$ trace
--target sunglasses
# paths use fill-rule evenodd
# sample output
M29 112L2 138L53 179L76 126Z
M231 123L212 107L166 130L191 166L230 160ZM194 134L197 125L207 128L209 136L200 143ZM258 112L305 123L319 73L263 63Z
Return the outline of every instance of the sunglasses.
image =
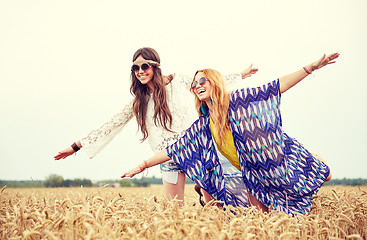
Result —
M151 66L152 67L149 63L144 63L140 66L135 64L133 66L132 64L131 70L135 72L137 72L141 69L144 71L148 70Z
M204 77L201 77L198 81L197 83L197 81L193 81L191 84L191 89L194 89L198 84L202 85L208 80Z

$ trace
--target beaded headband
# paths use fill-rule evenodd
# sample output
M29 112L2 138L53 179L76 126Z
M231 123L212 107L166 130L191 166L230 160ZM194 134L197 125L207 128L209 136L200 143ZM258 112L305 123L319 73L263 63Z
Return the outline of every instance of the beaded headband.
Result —
M161 66L160 65L158 62L151 60L144 60L142 61L134 61L133 64L139 64L148 63L152 64L157 67Z

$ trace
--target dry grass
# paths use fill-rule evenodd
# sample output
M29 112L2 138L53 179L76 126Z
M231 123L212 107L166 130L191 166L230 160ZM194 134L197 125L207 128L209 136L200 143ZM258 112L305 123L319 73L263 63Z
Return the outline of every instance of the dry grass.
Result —
M186 193L185 206L180 208L173 202L168 202L164 199L161 185L148 188L83 188L45 189L0 189L0 239L367 239L367 187L323 187L315 200L313 210L307 215L296 218L282 213L263 214L252 208L246 209L242 208L222 210L215 207L201 207L198 203L198 199L192 185L187 185Z

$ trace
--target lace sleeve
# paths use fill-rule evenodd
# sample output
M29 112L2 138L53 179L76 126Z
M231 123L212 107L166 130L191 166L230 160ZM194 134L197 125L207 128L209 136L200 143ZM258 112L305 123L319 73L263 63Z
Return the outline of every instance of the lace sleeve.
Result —
M188 75L180 73L178 74L176 74L176 75L173 79L172 81L175 81L172 83L182 85L182 84L187 88L185 89L190 90L191 84L193 78Z
M105 123L99 128L92 131L84 138L80 140L82 146L89 158L92 158L104 148L114 137L120 133L123 128L131 119L133 117L132 102L124 106L124 108L109 121Z

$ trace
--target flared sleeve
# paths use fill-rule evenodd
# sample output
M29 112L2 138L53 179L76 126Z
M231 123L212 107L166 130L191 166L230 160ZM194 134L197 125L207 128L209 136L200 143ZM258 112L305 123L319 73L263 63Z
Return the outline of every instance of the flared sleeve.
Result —
M210 136L208 136L206 127L208 119L202 116L189 128L187 129L185 133L178 141L171 145L166 148L166 152L168 156L174 160L179 167L194 181L198 183L202 188L206 189L210 188L211 184L209 178L208 172L212 169L217 165L219 165L218 161L212 160L217 158L215 154L213 143Z
M209 116L201 116L185 133L177 142L167 147L166 150L167 155L178 165L185 174L213 197L224 205L241 206L248 206L247 193L246 186L243 184L242 175L225 175L216 150L215 143L212 138L209 125Z
M80 140L82 146L89 158L93 158L97 154L109 143L111 142L114 137L119 134L125 125L130 121L133 116L132 101L123 107L120 112L113 116L111 120L105 123L99 128L92 131L85 137Z
M300 143L296 139L289 136L283 131L280 108L281 97L279 79L259 87L243 89L233 92L231 96L231 102L229 108L229 119L231 128L240 162L243 175L243 179L249 191L252 195L266 206L292 214L300 213L305 214L311 210L313 199L313 195L316 194L330 173L329 167L324 163L316 158Z

